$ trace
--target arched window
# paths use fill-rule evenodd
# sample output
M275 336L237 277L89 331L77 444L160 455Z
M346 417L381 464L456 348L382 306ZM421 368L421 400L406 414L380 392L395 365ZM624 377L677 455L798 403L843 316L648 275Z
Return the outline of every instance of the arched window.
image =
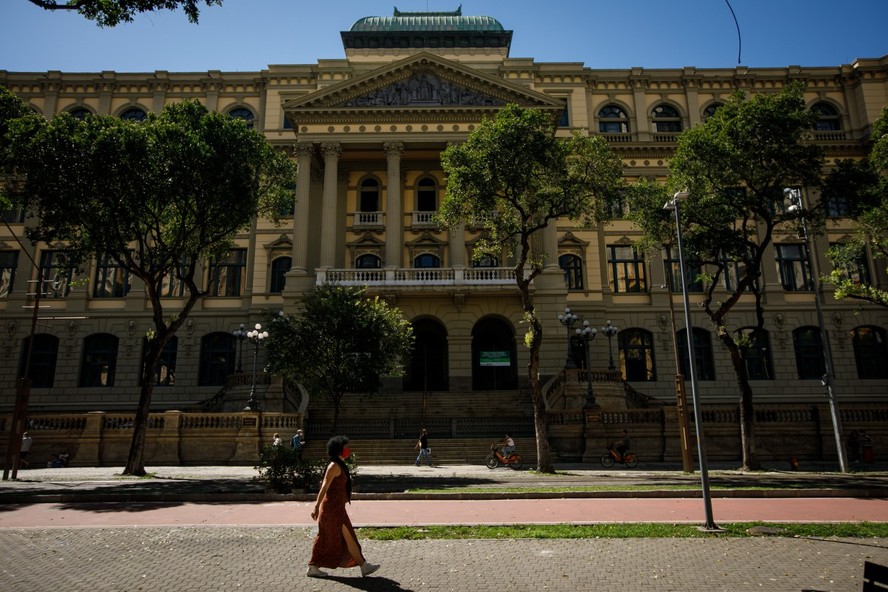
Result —
M227 114L233 118L242 120L246 123L247 127L252 129L254 125L254 116L253 112L249 109L244 107L238 107L229 111Z
M426 177L420 180L417 185L416 202L416 207L417 211L428 212L433 212L437 210L437 184L434 179Z
M811 106L811 111L817 114L818 118L813 125L813 130L818 132L839 131L842 129L841 118L837 109L830 104L825 102L819 102Z
M630 129L629 124L629 119L626 113L620 108L614 105L607 105L600 110L598 114L599 124L599 133L629 133Z
M175 382L175 375L178 341L178 337L174 335L165 345L158 360L157 367L154 374L154 386L174 386ZM143 361L148 349L148 339L143 337Z
M723 106L723 103L715 102L717 103L712 103L705 108L703 112L703 120L705 121L714 115L717 110Z
M793 341L797 365L798 378L803 379L820 379L825 372L821 335L818 327L807 326L800 327L793 331Z
M581 257L571 254L565 254L558 257L559 267L563 270L566 284L569 290L583 290L584 285L583 280L583 266Z
M424 253L414 258L414 268L436 268L440 267L440 260L438 256L430 253Z
M77 119L83 119L88 116L93 114L91 111L84 107L77 107L67 112L72 116Z
M58 356L59 338L49 334L35 334L28 372L32 388L52 388L54 383L54 376ZM23 342L18 375L22 377L25 373L25 362L31 337L26 337Z
M362 181L360 185L359 204L359 212L376 212L380 211L380 206L379 202L380 194L380 189L379 182L371 177Z
M147 118L147 113L142 109L138 107L133 107L127 109L120 114L120 119L128 121L141 122L145 121Z
M774 379L773 365L770 352L769 335L766 330L761 330L755 340L752 340L742 353L744 359L749 380L770 380ZM750 339L754 328L748 327L737 330L738 337Z
M618 333L618 341L620 366L623 377L626 381L651 382L656 380L653 341L652 333L643 329L634 328L622 330Z
M80 387L110 387L114 386L118 345L118 338L112 334L100 333L88 336L84 340L80 379Z
M236 339L232 334L224 332L215 332L204 336L201 341L201 353L199 375L199 386L220 386L225 385L228 375L234 372L235 365Z
M692 328L695 367L697 379L703 381L710 381L715 380L715 373L711 335L710 331L700 328ZM687 329L682 329L676 332L679 346L679 358L683 375L690 376L690 370L688 356Z
M472 266L475 268L492 268L499 267L499 262L497 257L489 254L485 254L477 258L472 260Z
M280 293L284 290L286 278L286 273L292 268L292 258L288 256L283 256L273 259L271 267L271 272L270 293Z
M852 333L852 338L858 377L862 379L883 379L888 378L888 356L886 350L886 330L873 326L862 326L854 329Z
M654 131L658 133L676 133L682 131L682 123L680 113L673 107L666 104L661 104L654 108L652 112L652 120Z
M381 268L381 260L379 256L372 254L363 254L355 259L355 269L377 269Z

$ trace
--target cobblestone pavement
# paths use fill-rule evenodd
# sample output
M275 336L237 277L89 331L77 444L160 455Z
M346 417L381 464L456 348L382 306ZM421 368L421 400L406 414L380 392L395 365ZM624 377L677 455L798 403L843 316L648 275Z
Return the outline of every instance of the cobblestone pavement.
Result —
M361 579L357 569L332 571L333 577L323 580L307 578L303 575L310 550L312 530L301 528L211 527L191 528L129 528L0 529L0 551L4 559L0 572L0 590L7 592L203 591L216 592L244 590L347 591L481 591L574 592L578 590L611 591L766 591L773 592L811 590L838 592L860 591L864 559L888 565L888 539L731 538L665 539L502 540L363 541L365 556L383 566L373 577Z

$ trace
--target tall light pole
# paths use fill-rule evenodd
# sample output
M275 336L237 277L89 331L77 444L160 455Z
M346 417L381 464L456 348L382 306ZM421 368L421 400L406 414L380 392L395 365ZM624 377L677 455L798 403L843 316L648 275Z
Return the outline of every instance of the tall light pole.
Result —
M616 368L614 361L612 346L612 338L618 333L619 329L612 324L611 320L607 320L605 326L601 330L608 339L609 363L608 370L615 370Z
M249 397L245 411L261 411L259 404L255 394L257 366L259 346L268 336L268 331L262 331L262 325L257 323L252 331L247 332L246 337L254 346L254 356L252 374L251 387Z
M558 320L566 328L567 334L567 357L565 367L571 369L576 368L576 364L573 358L572 346L571 342L572 330L573 325L577 322L578 316L570 311L570 307L566 307L564 313L565 314L558 314Z
M705 519L704 530L720 530L714 521L708 474L708 465L705 450L704 437L699 399L697 395L697 385L689 299L686 280L682 238L679 201L687 198L689 194L685 191L680 191L674 194L673 199L664 204L664 209L673 211L676 225L677 245L685 321L692 402L694 413L695 432L697 439L698 455L700 466L702 496L704 501Z
M594 340L597 334L597 329L590 326L589 320L583 320L583 328L577 328L576 333L583 341L584 345L586 369L587 387L587 396L584 408L593 408L596 404L592 387L592 379L590 363L590 341Z
M826 391L833 427L835 441L841 472L848 473L847 458L842 435L842 426L836 398L832 385L833 368L831 350L829 341L825 326L820 293L820 286L812 259L804 207L800 189L784 188L784 196L789 199L791 204L787 209L789 213L798 215L800 223L801 233L804 240L806 257L811 276L811 283L814 295L817 320L821 341L824 366L825 372L820 379Z

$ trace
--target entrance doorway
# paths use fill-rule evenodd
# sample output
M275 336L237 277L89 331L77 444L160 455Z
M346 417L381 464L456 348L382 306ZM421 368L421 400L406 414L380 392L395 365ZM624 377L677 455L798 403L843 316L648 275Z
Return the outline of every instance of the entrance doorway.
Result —
M488 317L479 321L472 330L472 364L473 390L509 390L516 389L518 384L516 349L514 332L511 326L503 320L495 317Z
M446 329L437 321L429 318L412 321L415 339L413 355L406 371L403 390L415 392L444 391L449 390L448 347Z

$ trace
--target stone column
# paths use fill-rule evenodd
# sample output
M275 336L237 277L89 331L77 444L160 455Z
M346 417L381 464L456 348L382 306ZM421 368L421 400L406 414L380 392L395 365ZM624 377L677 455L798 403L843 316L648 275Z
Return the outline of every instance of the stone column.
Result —
M461 222L451 229L449 249L450 249L450 266L455 269L461 269L466 267L465 229L465 224Z
M292 269L301 273L308 273L308 256L310 225L310 209L311 163L314 150L313 144L309 142L300 142L295 145L294 151L297 157L298 177L296 187L292 255Z
M325 165L324 178L322 212L322 235L325 239L321 241L320 267L325 268L335 267L335 255L336 249L335 238L337 234L337 223L336 214L337 210L338 162L342 149L338 142L330 142L321 144L321 149Z
M387 175L386 235L385 267L390 268L397 268L402 266L403 224L403 208L401 196L401 176L400 161L405 146L400 142L385 142L384 147L387 163Z
M558 245L557 220L550 220L543 233L543 247L545 254L545 259L544 268L559 267L558 258Z

